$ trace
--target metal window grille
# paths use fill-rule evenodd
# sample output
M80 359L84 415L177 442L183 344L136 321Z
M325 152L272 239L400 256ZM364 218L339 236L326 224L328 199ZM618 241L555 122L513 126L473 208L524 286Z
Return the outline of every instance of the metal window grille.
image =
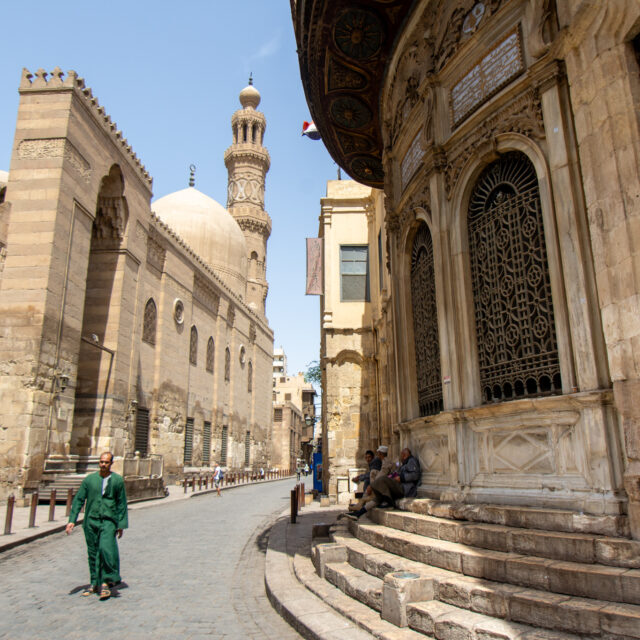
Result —
M230 349L227 347L225 351L225 381L230 381L231 363L231 358Z
M192 461L193 451L194 420L193 418L192 418L187 418L186 423L185 429L184 452L184 465L187 466L191 465Z
M136 411L136 416L134 446L134 450L139 452L141 456L146 456L148 452L149 438L149 410L146 408L138 407Z
M526 156L519 152L510 152L488 166L479 177L470 199L468 214L468 232L480 376L484 403L495 402L527 396L561 393L561 380L551 288L538 183L534 166Z
M361 246L340 246L341 301L369 301L369 279L368 246L365 245Z
M247 387L248 393L252 393L253 379L253 366L251 361L250 360L248 364L247 379Z
M221 444L220 457L220 463L223 467L227 462L228 440L228 426L224 425L222 428Z
M282 422L283 417L283 413L282 408L278 408L274 409L274 421L277 422Z
M192 325L190 336L190 345L189 360L191 365L197 365L197 360L198 338L198 333L196 327Z
M245 451L244 462L245 466L249 466L250 462L250 431L246 431L245 436Z
M202 464L204 466L210 466L211 439L211 421L204 421L203 428L203 441Z
M143 321L143 327L142 340L150 345L155 346L156 342L157 311L157 309L154 301L152 298L147 301L144 312Z
M443 401L437 316L433 246L431 235L427 225L422 223L414 237L411 259L411 294L415 350L417 387L419 410L421 416L438 414L443 408Z
M215 348L214 341L212 337L210 337L207 344L206 361L206 371L212 373L214 370L214 366Z

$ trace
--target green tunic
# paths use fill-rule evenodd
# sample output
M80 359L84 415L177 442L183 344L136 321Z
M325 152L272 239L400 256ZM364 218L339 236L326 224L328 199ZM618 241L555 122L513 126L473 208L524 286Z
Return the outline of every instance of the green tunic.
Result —
M118 549L116 539L116 531L128 527L127 503L124 480L119 474L111 473L103 496L102 491L103 478L97 472L85 477L73 501L69 522L76 522L82 506L86 502L83 526L87 547L91 584L99 585L105 582L116 583L120 581Z

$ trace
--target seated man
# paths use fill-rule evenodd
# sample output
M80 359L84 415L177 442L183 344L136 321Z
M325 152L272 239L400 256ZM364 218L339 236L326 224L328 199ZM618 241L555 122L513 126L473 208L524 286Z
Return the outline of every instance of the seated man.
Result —
M388 475L379 475L371 485L373 499L358 511L346 516L352 519L356 519L363 515L369 510L377 506L387 505L395 508L395 501L403 497L414 497L417 493L417 487L420 482L421 474L419 461L411 453L410 449L406 448L401 451L400 458L401 463L398 472Z
M365 474L361 474L351 479L355 482L364 481L362 497L355 503L349 505L349 510L356 511L360 509L366 501L370 499L371 491L370 483L374 480L384 467L388 466L385 462L386 455L388 450L387 446L382 445L378 448L376 458L371 450L367 450L365 454L365 459L369 466L369 471ZM385 475L389 472L386 469Z
M366 491L370 483L370 474L372 469L380 469L381 465L381 460L375 457L373 451L367 450L365 453L365 460L368 466L368 470L366 472L352 478L352 482L363 482L363 492L367 492Z

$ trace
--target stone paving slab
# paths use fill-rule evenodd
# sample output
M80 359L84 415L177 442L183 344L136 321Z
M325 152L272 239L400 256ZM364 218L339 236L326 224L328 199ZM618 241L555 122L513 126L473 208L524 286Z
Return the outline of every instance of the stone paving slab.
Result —
M65 515L66 504L56 504L54 521L48 521L49 511L49 504L39 504L36 513L35 527L29 528L30 507L15 507L14 509L11 533L7 535L0 534L0 553L56 533L63 531L68 521ZM170 495L160 498L130 502L128 506L129 510L135 510L158 506L211 494L216 492L215 488L204 489L193 492L189 486L185 494L183 486L172 485L167 487ZM282 478L222 486L220 490L224 492L241 487L256 484L265 484L291 478ZM0 525L4 531L6 504L0 507ZM78 520L79 525L82 521L82 515Z

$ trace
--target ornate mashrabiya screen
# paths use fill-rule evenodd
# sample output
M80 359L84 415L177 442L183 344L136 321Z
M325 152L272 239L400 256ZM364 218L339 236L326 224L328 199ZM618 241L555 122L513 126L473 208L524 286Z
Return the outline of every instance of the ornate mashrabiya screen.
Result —
M530 160L522 153L510 152L487 167L478 179L470 200L468 215L469 244L481 384L484 403L496 402L526 396L561 393L561 380L550 281L537 176Z
M430 232L427 225L422 223L414 239L411 260L411 299L412 303L419 410L421 416L432 415L442 411L443 405L436 301L433 244Z

